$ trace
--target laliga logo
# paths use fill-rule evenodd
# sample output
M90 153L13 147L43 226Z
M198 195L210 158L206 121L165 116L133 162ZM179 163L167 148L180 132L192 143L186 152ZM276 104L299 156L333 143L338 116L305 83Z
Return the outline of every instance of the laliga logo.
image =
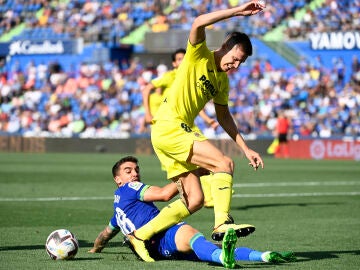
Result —
M334 158L352 159L356 160L360 160L360 144L351 142L328 141L316 140L311 143L310 148L310 156L315 159Z
M310 154L312 158L317 159L323 159L325 156L325 146L324 142L319 140L316 140L312 142L310 146Z

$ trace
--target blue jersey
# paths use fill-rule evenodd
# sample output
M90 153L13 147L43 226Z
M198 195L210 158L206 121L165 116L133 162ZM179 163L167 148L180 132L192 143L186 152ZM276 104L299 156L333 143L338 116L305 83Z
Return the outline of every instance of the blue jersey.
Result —
M147 202L143 201L143 197L144 193L150 186L140 182L135 181L127 183L116 190L114 194L114 214L111 220L110 219L110 224L113 228L120 229L124 235L128 234L139 228L147 223L152 219L159 213L159 209L155 206L153 202Z
M143 198L145 192L150 186L140 182L130 182L118 188L114 194L114 214L110 221L109 226L116 230L121 230L124 235L128 234L139 228L147 223L159 213L159 210L153 202L145 202ZM181 226L186 223L181 222L153 236L147 244L147 248L150 254L153 258L159 259L163 258L172 259L176 258L180 259L197 260L195 253L183 254L178 252L176 247L175 238L176 233Z

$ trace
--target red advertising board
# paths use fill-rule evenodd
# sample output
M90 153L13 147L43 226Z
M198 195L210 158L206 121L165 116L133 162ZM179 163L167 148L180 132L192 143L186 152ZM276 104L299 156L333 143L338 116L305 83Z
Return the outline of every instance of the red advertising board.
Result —
M317 139L313 140L307 140L289 141L289 158L308 159L332 159L355 160L360 160L360 141L331 140L321 139Z

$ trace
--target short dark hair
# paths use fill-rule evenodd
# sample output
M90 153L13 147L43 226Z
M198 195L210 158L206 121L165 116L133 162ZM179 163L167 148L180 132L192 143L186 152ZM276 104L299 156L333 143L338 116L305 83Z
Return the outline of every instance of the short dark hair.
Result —
M235 45L240 44L246 54L246 55L251 56L253 52L252 44L248 35L244 33L240 32L232 32L227 35L223 43L223 46L227 46L230 49L232 49Z
M176 55L180 53L185 54L186 52L187 51L183 48L180 48L178 49L174 52L172 53L171 58L173 62L176 60Z
M136 157L132 156L128 156L124 157L115 163L112 169L112 174L114 178L116 176L120 166L124 163L127 162L132 162L138 164L138 159Z

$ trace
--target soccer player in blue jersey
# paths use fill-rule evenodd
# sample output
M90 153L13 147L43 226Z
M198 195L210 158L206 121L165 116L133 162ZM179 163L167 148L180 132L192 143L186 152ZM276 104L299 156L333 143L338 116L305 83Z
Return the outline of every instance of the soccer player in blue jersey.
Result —
M142 183L140 177L140 170L137 158L130 156L126 156L115 163L112 170L113 178L118 188L114 194L114 214L109 223L96 239L93 247L88 252L95 253L101 252L110 239L111 239L120 231L125 235L129 234L146 223L151 220L159 213L159 209L154 205L153 201L167 201L174 197L178 192L177 188L175 183L171 183L163 187L151 186ZM197 230L184 222L174 225L158 234L155 235L145 244L152 258L163 259L201 260L221 264L228 268L234 268L237 260L264 261L276 263L281 262L286 262L295 260L295 255L291 252L262 252L243 247L239 247L235 248L237 237L235 231L231 228L226 231L221 248L209 241Z

